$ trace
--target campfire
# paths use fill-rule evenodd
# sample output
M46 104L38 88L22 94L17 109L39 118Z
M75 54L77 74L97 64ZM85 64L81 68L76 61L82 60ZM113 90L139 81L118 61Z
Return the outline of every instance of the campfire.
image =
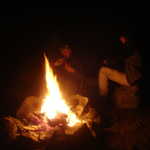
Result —
M65 135L72 135L76 132L84 125L88 126L87 127L90 131L93 136L96 137L96 134L92 128L93 123L95 122L99 122L100 118L96 116L96 112L95 111L92 107L87 107L89 108L85 111L88 102L88 98L80 95L74 95L70 96L69 101L65 99L64 98L59 87L59 82L58 84L57 78L52 69L52 68L49 63L48 59L45 54L44 56L45 60L45 77L46 89L44 97L40 98L33 97L29 97L25 99L17 113L17 118L16 118L9 116L4 118L4 120L6 124L8 129L9 135L12 139L16 139L18 137L22 136L30 139L36 142L50 140L57 132L61 133Z
M45 57L45 61L46 77L47 93L44 99L44 101L41 107L41 113L45 113L44 114L47 118L51 120L56 119L59 115L63 114L66 115L66 121L68 126L72 127L77 125L78 124L82 124L83 122L83 120L81 120L72 112L70 108L66 103L63 97L59 88L59 87L56 76L54 76L53 72L49 64L48 60L46 56L43 57Z

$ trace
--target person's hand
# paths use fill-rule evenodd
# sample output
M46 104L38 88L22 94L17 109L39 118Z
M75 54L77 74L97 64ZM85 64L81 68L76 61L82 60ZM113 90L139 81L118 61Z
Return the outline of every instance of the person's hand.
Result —
M54 66L59 66L63 64L64 63L64 59L62 58L60 59L58 59L58 60L54 62Z
M72 66L66 63L65 65L65 69L69 72L73 72L71 73L75 72L75 69L72 67L70 67Z

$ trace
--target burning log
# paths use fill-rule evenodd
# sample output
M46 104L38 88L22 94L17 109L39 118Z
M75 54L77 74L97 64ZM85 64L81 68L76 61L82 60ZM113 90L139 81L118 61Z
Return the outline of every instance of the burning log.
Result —
M22 136L30 139L36 142L44 140L47 138L51 138L54 133L57 129L58 128L50 127L49 125L49 128L44 128L43 126L39 125L26 125L24 124L19 120L13 117L9 116L4 118L4 121L7 127L9 136L10 139L13 140L17 139L17 137Z

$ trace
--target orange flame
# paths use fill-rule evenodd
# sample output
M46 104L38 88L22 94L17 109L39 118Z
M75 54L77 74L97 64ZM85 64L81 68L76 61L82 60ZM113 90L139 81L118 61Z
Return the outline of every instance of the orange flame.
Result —
M81 122L74 113L70 110L69 106L65 103L65 100L64 100L60 90L59 87L56 77L53 72L49 64L49 62L46 56L44 55L45 60L46 78L46 84L48 92L47 93L44 99L44 101L41 108L41 113L43 113L50 119L54 119L60 113L66 114L67 116L67 120L68 126L72 127L73 126L77 124L77 123L81 123Z

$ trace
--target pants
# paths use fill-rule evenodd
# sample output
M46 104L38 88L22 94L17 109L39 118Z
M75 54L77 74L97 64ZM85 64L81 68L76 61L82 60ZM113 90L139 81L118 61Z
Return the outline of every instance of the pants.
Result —
M102 67L99 71L99 75L98 79L100 94L102 96L106 96L108 93L109 80L113 81L121 85L129 87L130 85L127 80L126 74L122 72L120 72L114 69L112 69L108 67Z

